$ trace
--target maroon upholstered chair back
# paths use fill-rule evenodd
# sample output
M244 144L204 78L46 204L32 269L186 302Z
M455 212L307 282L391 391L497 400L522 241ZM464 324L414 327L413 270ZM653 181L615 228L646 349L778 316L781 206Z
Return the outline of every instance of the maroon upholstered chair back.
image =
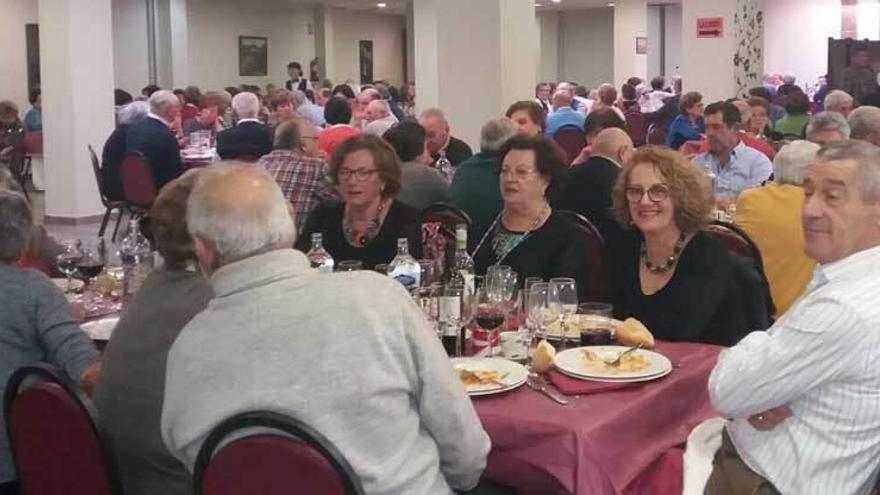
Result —
M423 252L426 257L435 261L435 269L442 274L454 256L455 244L455 231L458 224L466 224L469 232L472 224L470 217L465 211L445 203L435 203L422 210L420 221L423 227ZM439 224L440 228L436 233L432 224ZM436 239L436 234L440 235L446 240Z
M639 111L629 111L625 113L627 131L635 146L637 147L646 144L647 140L647 122L644 114Z
M577 213L569 211L559 210L559 212L569 218L576 227L587 235L589 242L587 250L585 254L588 260L590 269L590 277L587 295L592 301L601 301L605 300L607 296L605 288L606 283L604 269L604 240L601 234L595 226L585 217Z
M25 153L29 156L39 156L43 154L43 131L30 131L25 134L24 140L25 148Z
M202 446L196 461L194 477L194 491L196 495L286 495L293 493L332 495L363 495L363 490L359 480L346 460L325 437L301 421L270 411L256 411L239 414L224 421L213 430ZM236 439L218 448L224 441L258 427L261 432ZM275 431L266 433L267 428Z
M124 159L121 169L121 174L124 196L126 201L133 206L147 210L151 207L157 194L153 180L153 176L151 167L144 155L138 152L132 152Z
M665 144L667 129L663 126L659 124L652 124L648 127L647 136L647 144L657 145L661 145Z
M715 220L707 226L706 231L720 240L733 253L749 260L753 262L760 275L766 281L766 275L764 270L762 256L760 250L755 242L750 238L748 234L739 227L732 223ZM771 298L768 302L768 307L771 314L776 314L775 306Z
M472 222L469 216L465 211L445 203L435 203L422 210L421 215L421 224L435 222L441 224L444 230L444 235L454 240L456 226L460 224L466 224L469 230Z
M553 135L553 139L565 153L567 158L567 164L571 164L586 145L586 137L584 131L576 126L570 125L566 125L557 130Z
M6 426L21 488L22 495L121 495L122 489L114 457L108 442L100 435L96 422L96 412L90 400L58 370L47 364L41 363L21 368L14 373L7 384L4 406Z

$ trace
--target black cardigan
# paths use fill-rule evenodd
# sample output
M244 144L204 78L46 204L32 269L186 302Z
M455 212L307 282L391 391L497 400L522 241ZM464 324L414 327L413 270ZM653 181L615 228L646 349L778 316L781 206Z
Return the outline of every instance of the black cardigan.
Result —
M696 342L732 346L748 333L755 330L765 330L769 325L764 288L760 276L750 262L730 253L723 243L704 231L695 234L682 252L672 277L664 287L651 296L642 293L639 274L641 234L628 231L619 244L608 252L609 267L608 271L615 316L620 319L634 317L643 322L655 337L663 340Z

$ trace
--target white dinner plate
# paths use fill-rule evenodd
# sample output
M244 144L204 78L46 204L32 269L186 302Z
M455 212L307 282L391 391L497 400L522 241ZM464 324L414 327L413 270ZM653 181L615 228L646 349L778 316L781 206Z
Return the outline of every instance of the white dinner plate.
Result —
M566 335L566 339L570 341L579 341L581 329L592 325L592 320L597 319L610 320L615 332L618 325L622 323L620 320L598 316L586 315L573 315L571 319L567 324ZM549 340L559 340L561 333L561 326L559 322L554 322L547 326L545 337Z
M522 385L528 377L528 370L521 364L501 358L452 358L452 363L457 375L458 371L464 369L471 371L497 371L502 377L497 382L483 385L472 385L466 386L467 393L471 396L478 396L495 394L510 391Z
M625 346L591 346L589 347L580 347L566 350L556 355L554 362L557 369L564 374L577 378L598 381L624 382L645 381L656 379L670 373L672 369L672 364L670 360L657 352L641 349L633 352L632 355L639 355L648 360L648 366L638 371L624 371L605 366L599 362L592 362L585 358L583 350L590 350L602 361L612 361L622 352L629 348Z
M81 325L82 330L93 340L108 341L110 338L119 320L119 317L110 317L88 322Z
M62 292L66 291L68 286L68 282L66 278L53 278L52 281ZM70 285L71 290L78 291L84 287L85 283L83 280L77 279L72 279Z

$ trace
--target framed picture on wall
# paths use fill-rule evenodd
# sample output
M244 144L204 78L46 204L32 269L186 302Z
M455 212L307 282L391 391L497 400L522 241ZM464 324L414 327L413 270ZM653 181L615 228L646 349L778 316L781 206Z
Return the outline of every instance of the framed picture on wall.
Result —
M359 40L360 82L362 84L369 84L373 82L373 40Z
M648 37L636 37L636 54L648 54Z
M239 76L266 76L268 71L268 39L264 37L239 36Z

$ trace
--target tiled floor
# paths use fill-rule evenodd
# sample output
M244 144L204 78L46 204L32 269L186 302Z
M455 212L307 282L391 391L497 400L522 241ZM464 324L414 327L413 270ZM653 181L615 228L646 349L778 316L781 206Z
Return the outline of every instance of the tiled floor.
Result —
M46 224L47 232L57 240L66 239L80 239L84 240L96 238L100 227L100 222L90 222L85 224L73 225L62 225L55 223ZM37 223L44 223L45 209L45 200L44 193L29 191L29 194L34 214L34 217ZM110 220L104 235L107 243L110 243L116 219L114 215ZM125 234L125 217L120 227L120 233L117 238L118 242Z

